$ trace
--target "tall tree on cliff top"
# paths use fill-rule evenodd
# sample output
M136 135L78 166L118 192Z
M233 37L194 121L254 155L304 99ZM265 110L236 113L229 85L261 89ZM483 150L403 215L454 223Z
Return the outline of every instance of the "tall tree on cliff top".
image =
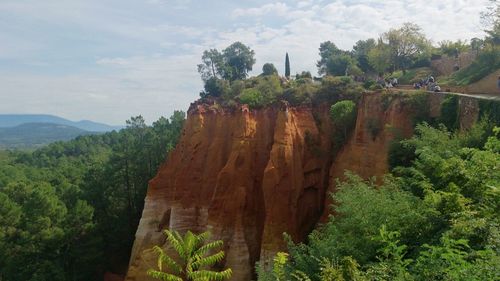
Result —
M223 64L222 71L224 79L231 81L240 80L244 79L248 76L248 72L252 70L252 68L256 61L254 57L255 56L255 52L247 46L240 42L235 42L222 51Z
M220 52L216 49L204 50L202 57L202 63L198 65L198 72L200 73L202 80L206 83L211 80L215 80L224 79L230 81L245 79L255 63L255 52L247 46L240 42L235 42Z
M157 264L158 270L152 269L147 270L148 275L159 280L178 281L187 281L191 280L196 281L217 281L226 280L230 278L232 274L232 269L227 269L220 271L210 271L209 268L221 261L224 257L224 252L221 251L211 254L223 245L223 241L217 240L212 242L206 243L209 237L209 233L205 232L197 235L189 231L182 237L178 232L174 231L164 230L168 242L178 256L173 258L166 254L164 250L159 246L155 246L152 250L158 255L158 260Z
M490 4L485 11L481 13L481 21L484 27L485 27L485 31L488 35L486 39L487 41L492 43L495 45L500 45L500 1L496 0L489 0Z
M203 81L205 82L212 78L216 78L220 79L222 75L223 58L221 53L216 49L211 49L203 51L202 59L202 63L198 65L198 71L200 74Z
M429 40L425 36L419 26L413 23L404 23L403 26L397 29L392 29L382 35L382 40L389 46L393 70L401 69L404 71L415 61L425 56L429 56L431 45Z
M319 49L320 60L317 62L318 72L320 75L324 75L328 74L328 69L327 65L330 60L335 56L343 54L343 51L338 48L337 47L334 43L330 41L326 41L326 42L321 43Z
M375 39L369 38L371 39L357 41L353 47L353 51L352 52L354 57L357 61L360 69L364 72L369 72L374 70L369 63L368 56L369 52L376 47L376 43Z
M290 76L290 64L289 57L288 53L286 53L285 62L285 77L289 78Z

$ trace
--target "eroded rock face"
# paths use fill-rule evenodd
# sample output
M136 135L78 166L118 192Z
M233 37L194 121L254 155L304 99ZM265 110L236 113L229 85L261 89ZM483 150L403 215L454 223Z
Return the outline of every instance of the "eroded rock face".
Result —
M191 230L195 231L210 230L214 238L225 240L226 266L233 269L233 280L250 280L253 274L253 265L266 250L273 255L277 249L283 249L282 232L289 232L299 240L311 230L323 210L325 189L329 166L328 158L311 150L322 148L328 156L328 141L322 138L311 107L291 108L285 105L250 112L246 107L233 111L219 110L206 105L197 105L190 109L182 137L178 146L150 184L143 213L134 244L127 280L148 280L145 274L147 268L154 264L154 257L145 250L156 244L163 244L162 229L167 228L179 231ZM324 108L318 113L326 120L328 109Z
M358 106L358 117L353 134L348 142L337 154L333 156L331 139L335 126L329 118L329 108L325 106L313 107L309 106L291 107L285 104L258 110L249 110L245 106L233 111L221 109L214 105L192 104L179 144L150 183L141 220L136 235L126 280L150 280L145 272L155 264L155 256L147 250L154 245L166 243L161 230L167 228L178 231L210 231L215 239L223 239L226 255L224 266L233 269L233 280L252 280L255 262L272 256L278 251L286 249L281 235L286 231L296 241L302 241L321 218L327 216L329 203L327 191L335 191L334 180L342 176L345 170L351 170L365 177L380 176L388 171L387 153L390 142L397 134L406 138L413 133L412 108L397 99L388 104L381 101L380 94L365 94ZM440 108L433 108L430 113L438 114Z

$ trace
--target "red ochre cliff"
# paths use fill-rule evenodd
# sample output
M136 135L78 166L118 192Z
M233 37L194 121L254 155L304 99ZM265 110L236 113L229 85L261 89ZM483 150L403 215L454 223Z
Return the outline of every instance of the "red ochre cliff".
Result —
M396 96L389 101L375 94L364 94L358 104L358 116L352 136L340 151L334 155L331 142L334 125L330 120L328 106L307 106L291 107L284 104L257 110L249 110L245 105L235 110L223 109L219 106L195 103L190 108L179 144L150 183L141 220L136 235L126 280L142 281L150 280L146 275L147 269L154 266L156 258L148 249L157 244L166 243L161 230L167 228L178 231L211 231L213 239L223 239L226 255L224 266L233 269L232 280L243 281L252 279L255 261L268 259L285 247L282 234L286 232L296 241L302 241L321 218L325 219L329 211L328 193L335 190L335 180L342 177L345 170L350 170L364 177L380 176L388 171L387 154L389 145L395 136L408 137L413 134L413 117L417 109L402 96ZM437 95L427 98L428 114L437 117L442 96ZM474 104L467 102L467 115L475 115Z

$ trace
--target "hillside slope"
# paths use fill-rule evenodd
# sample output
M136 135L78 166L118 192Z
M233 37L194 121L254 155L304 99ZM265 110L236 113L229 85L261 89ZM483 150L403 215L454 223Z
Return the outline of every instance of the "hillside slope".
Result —
M112 126L87 120L75 121L71 121L57 116L41 114L0 114L0 128L5 127L14 127L26 123L48 123L64 125L68 126L72 126L86 131L101 132L105 132L114 130L118 130L122 128L122 126Z
M0 128L0 149L31 148L42 146L52 142L69 140L81 135L93 134L96 132L90 132L74 127L65 125L49 123L26 123L14 127L4 128Z

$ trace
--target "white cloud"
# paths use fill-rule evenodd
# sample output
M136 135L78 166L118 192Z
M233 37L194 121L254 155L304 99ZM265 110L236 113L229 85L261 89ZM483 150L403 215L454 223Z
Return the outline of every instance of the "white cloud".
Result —
M274 3L266 4L260 7L243 9L241 8L235 9L232 13L232 17L235 18L246 16L251 17L257 17L262 16L267 14L271 14L279 16L283 16L286 15L289 9L287 5L286 4L281 2L276 2L278 3Z
M102 67L111 69L112 74L102 75L64 75L60 76L42 75L0 75L1 93L16 93L3 96L0 105L0 112L7 113L49 113L75 120L83 119L100 120L115 124L122 124L131 116L142 114L148 122L153 122L160 116L168 116L176 109L187 110L190 102L197 98L201 83L195 69L196 62L193 56L178 56L173 57L153 56L149 57L115 58L105 58L98 60L98 64Z
M308 70L315 74L319 43L330 39L341 48L349 50L358 39L376 38L383 32L409 21L419 24L427 35L436 42L443 40L469 39L483 34L479 24L479 13L486 5L487 0L444 0L438 1L410 0L337 0L331 1L311 0L274 2L261 0L253 7L244 7L253 1L236 2L228 0L213 1L169 0L130 1L112 0L107 1L87 0L61 1L54 0L37 1L2 0L0 4L0 97L0 112L32 112L51 113L74 119L90 119L112 123L121 123L130 116L142 114L151 122L161 115L168 115L175 109L185 109L197 96L202 87L196 68L203 50L215 47L221 49L236 41L241 41L255 50L257 61L253 73L258 75L264 62L272 62L283 73L285 51L290 54L292 73Z

